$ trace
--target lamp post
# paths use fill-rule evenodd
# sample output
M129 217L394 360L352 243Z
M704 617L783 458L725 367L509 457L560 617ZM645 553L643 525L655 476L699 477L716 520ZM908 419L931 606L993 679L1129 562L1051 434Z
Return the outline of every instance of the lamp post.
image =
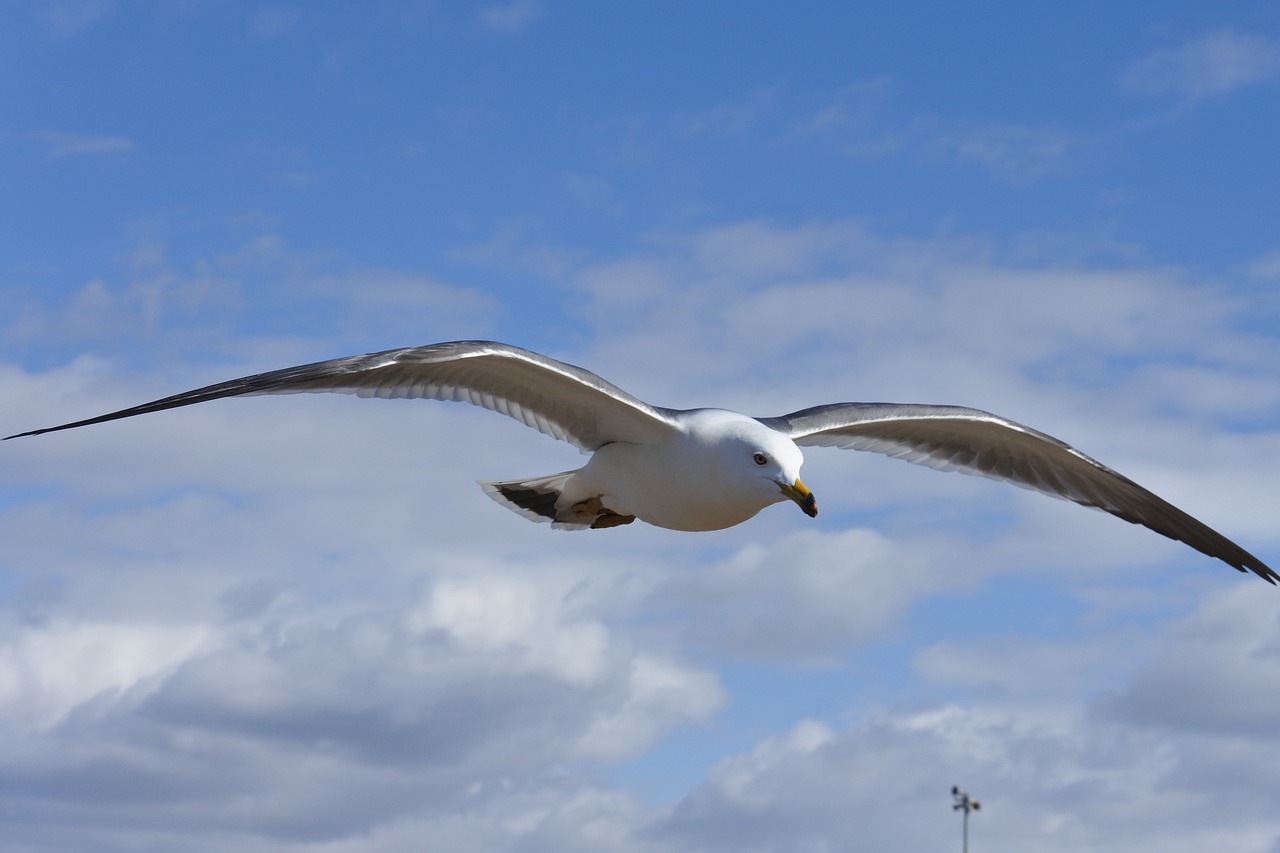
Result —
M954 785L951 791L953 798L953 810L959 810L963 812L963 832L962 853L968 853L968 829L970 812L980 810L980 804L978 800L972 799L968 793Z

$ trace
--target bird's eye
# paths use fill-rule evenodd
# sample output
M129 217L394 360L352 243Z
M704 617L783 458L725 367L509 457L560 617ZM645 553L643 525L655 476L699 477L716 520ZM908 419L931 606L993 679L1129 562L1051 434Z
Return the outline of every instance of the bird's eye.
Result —
M753 459L756 464L761 466L765 465L768 461L767 456L761 452L757 452L753 454Z

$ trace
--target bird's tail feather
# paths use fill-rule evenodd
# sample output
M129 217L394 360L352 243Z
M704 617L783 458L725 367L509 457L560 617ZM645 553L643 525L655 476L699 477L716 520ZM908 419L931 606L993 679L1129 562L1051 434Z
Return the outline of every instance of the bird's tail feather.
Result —
M635 517L617 513L603 506L598 496L579 501L569 506L557 507L567 482L578 472L574 470L532 479L504 481L480 481L481 489L498 503L528 519L539 522L550 522L554 528L572 530L613 527L631 523Z
M479 481L479 485L493 500L528 519L538 522L549 522L557 527L565 529L581 529L590 527L591 520L587 519L580 523L564 522L558 515L556 504L568 480L577 472L568 471L552 475L522 480L498 481Z

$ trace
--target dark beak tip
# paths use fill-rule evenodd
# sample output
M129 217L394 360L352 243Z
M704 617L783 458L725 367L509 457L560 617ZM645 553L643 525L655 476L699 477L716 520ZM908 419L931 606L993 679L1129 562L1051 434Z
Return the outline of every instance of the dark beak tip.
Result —
M818 514L818 509L816 501L811 495L808 500L806 500L802 506L802 508L806 515L812 518L816 517Z

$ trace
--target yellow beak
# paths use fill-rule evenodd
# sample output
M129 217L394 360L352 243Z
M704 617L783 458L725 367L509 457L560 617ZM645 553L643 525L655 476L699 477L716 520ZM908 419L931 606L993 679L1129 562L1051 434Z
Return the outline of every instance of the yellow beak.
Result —
M798 477L793 484L779 484L781 490L786 497L797 503L808 516L815 517L818 513L816 498Z

